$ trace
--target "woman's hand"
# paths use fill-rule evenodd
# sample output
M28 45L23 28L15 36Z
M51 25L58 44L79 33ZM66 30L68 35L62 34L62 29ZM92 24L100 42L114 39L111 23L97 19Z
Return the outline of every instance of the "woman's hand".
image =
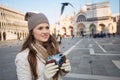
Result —
M52 77L56 74L59 69L58 70L58 65L55 65L55 63L50 63L46 65L44 71L44 76L46 80L48 80L52 79Z
M62 67L61 65L60 69L66 71L64 72L69 72L71 69L70 61L67 59L66 58L66 62L62 64Z

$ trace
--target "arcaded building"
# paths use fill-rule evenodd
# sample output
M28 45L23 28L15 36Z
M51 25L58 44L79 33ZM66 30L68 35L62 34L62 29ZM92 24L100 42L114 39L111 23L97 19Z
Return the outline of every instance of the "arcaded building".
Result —
M111 10L109 6L109 2L100 2L98 3L91 4L87 4L80 10L81 11L77 13L75 17L74 34L79 36L81 32L84 32L84 34L92 34L101 33L101 32L106 34L108 33L113 34L111 33L116 33L117 31L117 24L114 20L114 16L113 18Z
M65 16L67 17L61 16L60 23L59 25L61 25L56 28L59 30L57 30L59 34L68 36L72 36L73 34L74 20L73 16Z
M107 33L111 34L115 33L120 32L120 28L119 24L120 22L119 18L120 14L116 15L113 16L111 9L109 5L109 2L101 2L97 3L91 4L86 3L85 6L82 7L75 15L69 16L65 16L60 19L60 24L58 25L59 27L57 28L57 32L59 32L59 34L64 35L64 34L70 36L74 35L77 36L81 36L81 33L84 33L84 35L96 34L100 33L109 34Z
M24 20L24 15L26 15L21 12L10 8L0 4L0 41L10 40L17 39L22 39L26 38L26 37L28 34L27 22Z

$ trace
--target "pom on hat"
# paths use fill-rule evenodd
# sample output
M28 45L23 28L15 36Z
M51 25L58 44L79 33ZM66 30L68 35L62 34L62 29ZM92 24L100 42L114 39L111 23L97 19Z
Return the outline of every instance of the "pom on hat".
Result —
M25 19L27 22L29 18L34 14L36 13L31 12L27 12L25 15Z
M39 24L44 23L48 23L49 25L49 22L47 18L43 13L39 13L27 12L25 15L25 20L28 21L28 26L29 32L31 30Z

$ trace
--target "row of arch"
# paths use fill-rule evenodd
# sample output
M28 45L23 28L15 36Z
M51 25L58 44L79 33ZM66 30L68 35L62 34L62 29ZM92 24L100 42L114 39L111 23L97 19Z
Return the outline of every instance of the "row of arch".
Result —
M89 32L89 34L102 33L100 32L107 33L114 33L114 28L112 24L110 22L107 27L106 25L105 27L105 24L99 24L97 27L96 25L92 23L93 24L90 24L89 28L88 26ZM86 32L86 28L87 28L83 23L79 23L81 24L78 24L77 29L77 34L79 34L79 32L84 31L82 32Z
M16 39L20 39L18 40L22 39L25 39L27 37L28 33L24 32L13 32L15 33L11 33L17 36ZM8 37L7 32L3 31L5 32L0 32L0 41L4 41L7 40L7 35Z
M73 31L73 26L69 26L68 28L64 27L62 27L61 34L64 35L72 36L74 34Z

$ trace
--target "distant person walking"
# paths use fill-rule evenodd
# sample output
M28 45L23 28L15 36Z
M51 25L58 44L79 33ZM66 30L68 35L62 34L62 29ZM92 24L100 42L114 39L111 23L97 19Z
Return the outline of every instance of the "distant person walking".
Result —
M57 40L60 45L61 43L62 38L60 34L57 35Z

